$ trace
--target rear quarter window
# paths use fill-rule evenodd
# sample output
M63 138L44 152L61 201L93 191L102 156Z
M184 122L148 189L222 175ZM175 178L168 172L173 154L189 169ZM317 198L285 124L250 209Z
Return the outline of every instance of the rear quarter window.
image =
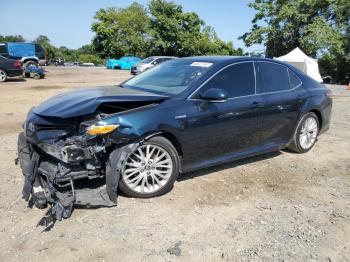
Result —
M289 78L290 84L290 88L292 89L297 87L301 85L302 83L302 81L300 79L292 70L288 69Z

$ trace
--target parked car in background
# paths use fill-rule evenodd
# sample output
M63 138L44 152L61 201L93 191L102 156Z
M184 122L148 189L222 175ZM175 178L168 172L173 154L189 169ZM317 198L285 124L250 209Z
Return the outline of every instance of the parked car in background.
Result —
M48 64L58 66L66 66L66 64L65 59L58 58L54 58L50 60Z
M84 62L86 63L81 63L80 66L85 67L95 67L95 64L91 62Z
M142 60L138 63L131 67L131 74L135 75L145 71L159 64L176 58L177 57L165 56L152 56Z
M137 57L125 56L126 57L122 57L119 59L108 59L106 65L107 69L115 69L130 70L132 66L141 61L141 59Z
M21 76L23 73L22 64L20 60L16 60L5 58L7 57L0 56L0 82L4 82L6 81L8 77Z
M10 42L0 43L0 55L4 56L4 57L21 61L24 67L31 65L47 65L47 53L39 44L33 43Z
M286 148L298 153L306 153L315 145L318 136L329 129L332 103L331 91L291 65L271 59L221 56L217 57L194 57L175 59L159 65L116 86L75 90L53 97L30 111L24 124L24 131L19 135L18 152L23 173L26 177L23 195L26 200L32 195L38 207L48 202L66 208L68 214L76 199L84 196L89 205L92 196L98 195L90 187L85 188L92 194L80 194L74 185L77 179L106 177L103 198L115 202L118 189L130 196L147 198L159 196L170 191L179 174L234 160L280 150ZM63 199L64 196L76 196L69 198Z

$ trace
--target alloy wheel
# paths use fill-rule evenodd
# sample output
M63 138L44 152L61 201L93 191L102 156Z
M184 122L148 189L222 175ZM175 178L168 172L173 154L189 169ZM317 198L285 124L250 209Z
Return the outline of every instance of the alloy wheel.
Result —
M147 194L153 193L163 188L169 180L173 171L173 161L169 153L163 148L159 146L150 144L146 144L138 147L128 158L124 166L122 173L122 178L124 181L126 186L131 190L138 193Z
M318 125L316 120L314 117L310 117L306 119L305 119L304 123L303 123L300 131L299 140L300 146L305 150L306 150L312 147L316 140L318 132Z
M1 70L0 71L0 82L1 82L5 81L7 76L5 71Z

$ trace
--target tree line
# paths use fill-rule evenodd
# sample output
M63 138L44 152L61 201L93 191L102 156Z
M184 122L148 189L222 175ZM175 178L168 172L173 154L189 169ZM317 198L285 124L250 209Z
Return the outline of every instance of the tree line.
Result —
M182 6L165 0L150 0L146 7L135 2L124 8L117 8L113 7L101 9L96 12L91 29L95 34L91 43L76 50L69 49L65 47L54 47L46 36L40 36L33 41L39 43L46 49L50 58L61 58L72 61L103 63L106 58L118 58L125 55L144 57L152 55L165 55L181 57L199 55L248 55L241 48L236 49L231 42L224 41L219 38L213 27L208 26L195 12L184 12ZM350 79L350 0L252 0L248 5L256 11L251 30L240 37L248 47L254 44L263 44L266 48L265 56L273 58L283 55L299 46L306 54L319 60L320 69L322 76L330 76L338 83L347 83ZM0 42L13 41L24 42L23 36L16 36L0 36Z
M330 76L337 82L348 84L350 80L350 0L255 0L249 3L250 7L257 11L252 21L252 29L241 37L248 47L254 44L264 44L266 48L266 57L277 57L285 54L292 50L296 47L300 47L305 53L314 58L318 58L321 74L324 76Z

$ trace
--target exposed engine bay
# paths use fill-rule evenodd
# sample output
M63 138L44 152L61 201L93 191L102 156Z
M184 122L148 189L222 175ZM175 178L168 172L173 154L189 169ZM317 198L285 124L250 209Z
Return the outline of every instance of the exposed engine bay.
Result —
M54 103L50 102L50 108L44 103L37 108L31 109L23 126L24 132L20 133L18 139L18 161L22 170L25 180L22 193L24 199L31 205L40 208L51 207L45 219L39 223L47 227L55 221L70 217L75 204L88 207L115 206L117 202L118 183L122 166L109 167L110 171L107 175L110 154L117 148L123 146L129 147L129 152L142 141L136 137L124 137L113 132L97 135L86 132L90 127L107 119L114 116L152 106L163 98L146 97L142 96L141 101L112 101L116 98L94 99L95 111L91 113L91 107L68 108L64 111L60 108L60 113L64 117L58 117L53 113ZM65 101L59 97L60 103ZM90 180L96 185L91 186ZM102 129L106 126L96 126ZM123 162L122 155L119 163Z

